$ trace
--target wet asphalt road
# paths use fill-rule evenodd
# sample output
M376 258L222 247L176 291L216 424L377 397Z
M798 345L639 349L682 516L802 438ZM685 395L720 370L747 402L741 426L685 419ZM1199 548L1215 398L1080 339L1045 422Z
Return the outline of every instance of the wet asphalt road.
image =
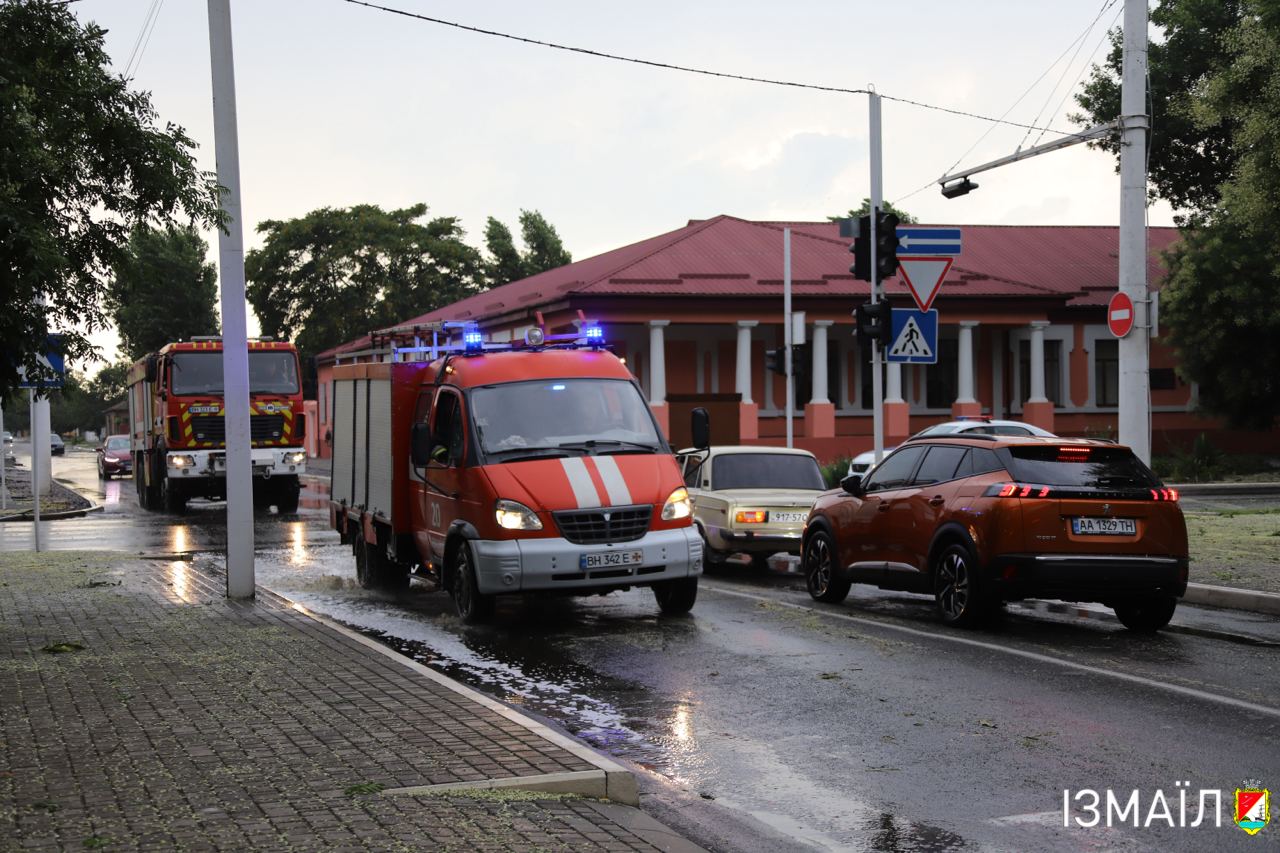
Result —
M858 587L841 606L813 605L798 577L729 571L706 579L691 618L660 619L649 592L636 590L603 598L507 601L492 626L465 627L453 616L448 598L419 583L399 597L357 588L351 555L326 528L323 495L308 489L298 517L257 517L258 583L377 637L426 664L561 726L606 751L658 774L645 787L647 809L705 844L723 849L779 849L773 830L811 848L850 850L1260 850L1275 840L1280 824L1251 839L1231 823L1230 793L1247 778L1280 785L1280 625L1272 618L1186 607L1175 618L1175 630L1150 638L1132 637L1102 608L1031 603L1012 607L998 627L975 633L937 626L928 599ZM224 505L195 503L180 519L138 511L130 482L98 483L89 454L54 460L54 474L105 506L102 514L51 524L49 540L56 548L116 549L157 555L183 551L216 572L224 535ZM1143 815L1158 788L1175 800L1180 780L1194 791L1224 789L1223 828L1062 828L1062 789L1140 790ZM0 550L30 547L30 525L0 525ZM185 582L186 562L172 561L175 587Z

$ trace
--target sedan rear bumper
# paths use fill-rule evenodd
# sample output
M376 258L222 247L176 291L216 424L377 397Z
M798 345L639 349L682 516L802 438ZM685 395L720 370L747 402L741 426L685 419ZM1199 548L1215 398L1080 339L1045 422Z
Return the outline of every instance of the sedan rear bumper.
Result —
M1132 595L1168 594L1180 597L1186 593L1189 561L1186 557L1112 555L1039 554L1035 555L1012 554L995 557L990 563L988 580L995 592L1005 598L1052 597L1076 601L1108 601Z

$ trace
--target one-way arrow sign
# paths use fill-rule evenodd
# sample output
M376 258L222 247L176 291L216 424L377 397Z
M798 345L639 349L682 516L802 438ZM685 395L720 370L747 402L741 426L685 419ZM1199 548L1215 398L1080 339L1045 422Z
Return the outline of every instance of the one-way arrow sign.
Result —
M899 243L899 254L914 255L959 255L961 251L961 229L898 227L896 231Z

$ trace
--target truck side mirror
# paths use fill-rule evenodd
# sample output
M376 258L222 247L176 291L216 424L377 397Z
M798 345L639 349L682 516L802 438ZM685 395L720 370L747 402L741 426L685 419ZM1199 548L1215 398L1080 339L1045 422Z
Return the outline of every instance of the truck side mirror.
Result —
M697 407L692 410L691 417L691 429L693 446L697 449L704 450L710 446L710 427L709 414L705 408Z
M156 355L150 355L146 357L145 372L145 378L148 384L155 384L159 370L158 359Z
M424 467L429 463L431 455L431 433L429 425L424 423L420 423L412 425L411 436L411 459L415 467Z

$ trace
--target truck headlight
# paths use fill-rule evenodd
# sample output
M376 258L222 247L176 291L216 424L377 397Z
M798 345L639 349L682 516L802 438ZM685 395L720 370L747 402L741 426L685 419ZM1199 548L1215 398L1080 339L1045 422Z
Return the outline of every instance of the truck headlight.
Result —
M692 512L691 502L686 488L681 487L673 491L666 501L661 512L662 520L667 521L688 518Z
M178 468L191 468L195 466L195 458L191 455L170 455L168 458L168 463L171 467Z
M283 460L285 464L295 465L303 463L306 458L306 453L302 451L297 451L284 454Z
M514 501L501 499L496 502L495 509L496 521L501 528L512 530L541 530L543 526L541 521L533 510L521 503Z

